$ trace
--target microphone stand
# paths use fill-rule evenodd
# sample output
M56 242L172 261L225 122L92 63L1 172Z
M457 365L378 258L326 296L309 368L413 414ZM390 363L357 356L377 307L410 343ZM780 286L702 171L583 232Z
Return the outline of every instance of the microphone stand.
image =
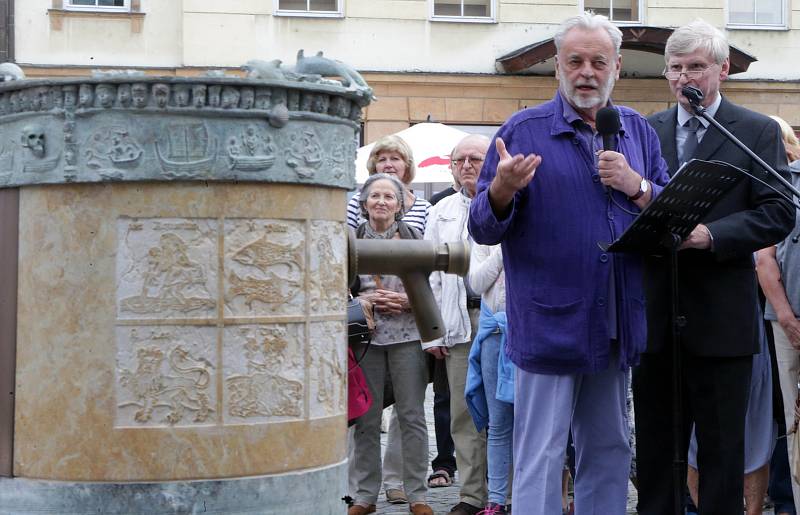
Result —
M703 98L703 94L699 89L689 86L685 86L682 90L682 94L686 97L693 111L699 116L706 120L725 136L729 140L756 162L767 172L775 178L792 193L794 197L800 199L800 192L788 181L756 154L705 111L708 111L700 103ZM797 203L791 202L797 207Z

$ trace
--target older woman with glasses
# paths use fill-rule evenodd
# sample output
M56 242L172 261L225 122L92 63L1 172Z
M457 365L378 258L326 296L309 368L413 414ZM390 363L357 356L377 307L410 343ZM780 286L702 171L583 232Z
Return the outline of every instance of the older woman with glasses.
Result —
M376 331L370 343L354 346L354 354L363 357L360 363L373 398L373 405L355 424L354 482L356 486L354 505L349 508L348 515L365 515L375 511L381 480L381 459L380 428L385 382L389 377L393 390L402 443L403 483L412 515L434 515L426 502L427 488L425 482L427 467L428 437L424 409L424 401L428 375L426 355L421 348L419 336L409 302L402 283L398 277L386 275L360 275L359 296L371 301L375 307ZM392 175L379 173L370 177L364 184L359 201L365 221L356 230L356 237L370 239L421 239L421 233L401 220L404 206L405 193L402 183Z

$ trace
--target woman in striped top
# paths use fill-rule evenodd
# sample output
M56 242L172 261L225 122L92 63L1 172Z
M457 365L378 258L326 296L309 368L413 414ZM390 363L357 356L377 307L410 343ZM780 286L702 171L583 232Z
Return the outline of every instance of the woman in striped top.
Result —
M429 211L431 206L427 200L415 196L411 190L410 185L414 179L416 170L411 149L403 139L395 135L390 135L379 139L374 145L367 162L367 168L370 176L376 173L384 173L394 175L406 186L406 193L404 201L405 209L402 221L424 233ZM359 204L359 193L357 193L349 200L347 208L347 217L348 225L354 229L364 222Z

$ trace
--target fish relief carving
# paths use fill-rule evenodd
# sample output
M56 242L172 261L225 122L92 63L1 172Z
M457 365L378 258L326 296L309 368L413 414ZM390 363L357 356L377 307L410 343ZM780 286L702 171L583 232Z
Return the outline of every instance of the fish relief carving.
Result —
M143 152L142 147L135 141L126 128L119 126L109 126L98 129L87 139L85 154L87 166L100 171L101 176L105 178L121 178L123 173L120 168L127 169L137 167Z
M301 285L300 281L283 278L272 272L266 272L266 279L260 279L250 276L241 277L232 271L229 277L230 286L228 291L231 298L244 296L247 307L253 310L253 302L257 300L265 304L274 305L279 305L291 300L299 294Z
M167 361L168 372L163 373L164 352L154 345L137 349L137 367L135 371L123 369L119 377L120 384L134 400L119 404L119 408L134 406L138 408L134 415L134 421L141 423L146 423L152 420L155 411L167 411L162 422L174 425L182 421L187 413L192 414L194 423L205 423L214 410L210 405L210 400L207 393L211 380L210 370L215 367L204 358L192 356L179 342L169 353ZM170 338L169 333L156 338Z
M256 126L253 124L247 126L244 132L237 136L231 136L227 149L229 164L230 169L245 171L260 171L268 169L272 166L275 160L276 147L273 142L272 137L268 134L260 134Z
M312 129L307 128L290 135L290 144L286 151L287 154L286 163L289 167L293 168L298 176L305 179L312 178L323 164L323 151L316 134Z
M228 389L228 411L230 415L243 418L273 416L287 416L298 417L302 415L303 383L280 374L291 367L288 356L288 345L285 328L275 327L260 330L261 341L249 330L242 330L245 337L244 352L247 362L246 374L238 374L227 377L225 381Z
M186 313L201 309L211 309L217 306L206 286L206 273L199 263L192 261L189 257L187 244L178 236L172 233L166 233L161 235L158 245L149 249L140 294L126 298L121 301L121 310L140 314L157 314L169 310Z
M252 266L263 272L267 272L269 268L275 265L286 265L292 270L300 270L303 259L303 246L302 242L294 244L281 244L270 241L267 235L262 235L261 237L247 244L233 254L232 259L240 264Z

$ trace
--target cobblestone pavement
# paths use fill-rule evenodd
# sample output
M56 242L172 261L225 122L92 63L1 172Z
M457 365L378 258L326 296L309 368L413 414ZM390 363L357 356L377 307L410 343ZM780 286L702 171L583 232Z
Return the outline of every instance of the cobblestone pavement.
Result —
M452 487L429 489L428 494L428 502L434 511L436 515L446 515L452 506L458 503L459 487L456 475L456 481ZM426 397L426 419L428 424L429 440L429 462L435 455L436 451L432 409L433 399L432 389L429 385ZM393 505L386 502L385 493L382 489L378 502L377 509L377 515L404 515L409 513L409 508L407 504ZM637 501L635 488L629 484L628 508L625 515L636 515L635 505ZM382 433L382 446L386 445L386 434ZM765 510L763 515L773 515L773 510ZM541 514L529 514L520 512L520 515L543 515Z

